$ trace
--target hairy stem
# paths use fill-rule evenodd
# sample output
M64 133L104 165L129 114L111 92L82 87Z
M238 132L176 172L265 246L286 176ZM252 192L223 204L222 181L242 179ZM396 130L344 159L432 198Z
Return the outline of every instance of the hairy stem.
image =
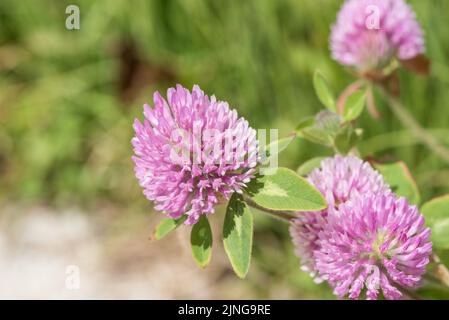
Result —
M368 112L370 113L373 118L377 120L381 118L381 114L379 112L375 103L375 102L372 83L371 85L370 83L368 87L366 99Z
M423 300L423 298L417 293L416 292L404 287L400 287L401 291L412 300Z
M446 266L442 263L440 258L435 254L432 254L431 259L431 261L435 263L436 265L432 276L439 280L441 283L448 287L449 287L449 271Z
M346 88L344 90L340 96L338 97L336 107L337 105L337 113L341 115L345 114L344 113L344 108L346 101L348 98L350 96L355 92L361 88L363 86L364 82L363 80L357 80L357 81L351 84Z
M395 98L388 94L385 90L381 89L382 94L387 100L389 105L392 110L403 124L409 128L418 140L424 144L444 161L449 164L449 150L437 140L434 136L429 133L422 127L420 125L400 102L399 100Z
M280 211L268 209L261 206L260 206L256 203L248 196L244 194L243 197L244 201L250 206L256 209L268 214L273 217L286 222L288 223L292 221L295 218L292 213L291 213L284 211Z

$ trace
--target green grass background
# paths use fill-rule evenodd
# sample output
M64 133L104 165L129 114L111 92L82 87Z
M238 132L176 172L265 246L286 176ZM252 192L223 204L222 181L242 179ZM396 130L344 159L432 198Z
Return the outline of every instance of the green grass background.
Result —
M312 75L319 68L337 93L354 80L348 72L330 58L328 46L329 31L342 0L291 0L201 1L197 0L101 1L31 1L1 0L0 5L0 202L46 203L55 206L78 205L95 214L94 208L106 203L119 207L125 212L151 214L151 205L143 197L134 177L131 156L132 120L141 116L143 102L152 102L152 93L180 83L187 87L198 84L207 92L227 101L256 128L279 128L281 136L292 131L301 118L315 113L321 108L312 88ZM433 62L432 74L426 78L401 71L401 99L416 119L449 146L449 30L446 26L449 18L449 1L444 0L410 1L426 34L427 54ZM404 160L410 168L418 183L424 200L449 192L449 167L415 140L382 102L378 101L383 118L377 122L364 113L358 124L365 130L361 150L364 156L374 156L380 159ZM331 293L325 285L316 286L298 267L285 225L258 217L256 228L255 262L270 281L279 281L297 292L297 298L332 298ZM298 139L282 156L281 164L294 169L311 157L332 154L327 149ZM131 83L123 86L123 69L129 67L121 51L132 44L135 49L134 60L138 60ZM78 4L81 12L81 29L69 31L65 27L65 9L68 4ZM267 297L270 287L249 278L248 285L254 288L254 297Z

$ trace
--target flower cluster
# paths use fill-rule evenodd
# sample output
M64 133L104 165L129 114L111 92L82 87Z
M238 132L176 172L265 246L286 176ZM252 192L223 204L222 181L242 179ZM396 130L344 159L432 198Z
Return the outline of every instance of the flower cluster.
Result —
M323 194L328 204L327 208L318 212L297 212L290 225L290 232L303 270L309 272L316 282L327 281L339 297L376 299L381 295L388 299L400 299L405 289L415 289L420 283L432 252L430 229L424 226L424 218L415 206L408 203L406 199L395 195L379 173L368 163L355 156L336 156L322 161L320 167L312 171L306 179ZM175 219L187 214L186 224L196 224L202 215L211 215L221 198L228 199L235 192L241 193L254 176L260 160L255 130L225 102L216 100L215 96L208 97L197 85L190 91L179 85L168 90L166 101L157 91L154 95L154 107L144 106L144 121L134 120L135 136L132 140L136 175L146 197L155 203L155 209ZM424 52L423 33L410 6L403 0L347 0L339 13L336 24L332 28L330 43L333 58L342 64L352 67L359 73L365 75L382 74L395 58L402 61L413 59Z
M412 9L404 0L347 0L337 16L337 21L333 27L330 39L330 45L333 58L341 64L353 67L362 72L385 67L394 56L401 60L410 60L425 51L423 33Z
M377 299L380 288L386 299L399 299L402 295L398 287L414 288L418 285L429 261L429 256L432 250L432 244L429 240L430 229L424 226L424 218L418 211L417 206L410 206L405 198L397 198L394 194L388 192L377 194L369 193L363 196L359 195L340 205L338 209L328 217L328 223L320 234L320 250L315 251L316 266L320 275L334 287L334 293L341 297L348 295L352 300L359 297L363 288L366 287L366 299Z
M348 296L354 299L358 298L365 287L368 300L377 298L380 288L387 299L396 299L401 297L401 293L396 286L413 288L418 284L428 262L432 247L429 240L430 230L424 227L424 219L415 206L410 206L404 198L397 199L383 180L380 174L373 169L370 164L352 156L346 157L337 156L323 161L320 168L316 169L309 175L308 180L324 194L329 204L328 208L318 213L314 212L298 213L298 218L291 223L290 231L304 270L308 270L317 281L327 280L334 289L334 293L341 297Z
M228 103L216 100L215 95L209 98L198 86L194 86L191 92L179 85L167 91L167 102L157 91L154 95L154 109L145 104L144 109L145 119L143 123L136 119L134 123L135 136L132 140L136 176L144 190L144 195L150 200L155 202L155 209L167 214L170 218L180 218L184 213L188 215L187 224L195 224L202 214L208 215L214 212L214 207L218 202L220 197L229 198L233 192L240 192L252 178L258 161L256 131L250 127L245 119L239 118L236 111L229 108Z
M326 224L328 214L336 208L341 203L345 202L356 194L362 194L370 192L383 192L388 190L388 186L384 182L382 176L372 168L370 164L352 156L344 157L338 155L333 158L329 158L322 161L321 167L312 171L308 177L308 181L318 189L325 197L328 204L328 208L319 212L306 212L298 213L298 217L294 221L290 228L291 235L296 247L296 254L301 257L302 269L308 272L314 277L317 282L321 281L320 277L316 275L315 260L313 256L314 251L319 248L318 241L318 236Z

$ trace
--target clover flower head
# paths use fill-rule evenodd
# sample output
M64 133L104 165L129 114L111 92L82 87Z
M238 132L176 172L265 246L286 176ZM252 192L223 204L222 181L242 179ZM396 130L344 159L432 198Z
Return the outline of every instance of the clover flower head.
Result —
M155 202L155 209L164 213L173 218L179 218L184 214L188 215L186 224L195 224L202 214L208 215L214 212L214 208L221 198L228 199L233 192L240 192L254 175L259 158L257 153L258 143L255 130L251 128L246 120L238 116L237 112L229 107L228 102L218 101L214 96L208 97L196 84L191 92L178 84L175 88L168 89L166 101L158 92L154 92L154 108L144 104L144 113L145 119L142 124L137 118L134 123L135 136L132 140L135 154L132 158L135 163L135 172L145 196L150 200Z
M311 276L318 282L322 280L316 273L314 253L319 247L318 239L320 233L326 224L328 214L340 205L358 194L383 192L389 190L389 187L385 184L381 175L368 163L354 156L344 156L337 155L337 156L323 160L320 167L312 171L308 177L308 181L318 189L325 197L329 207L319 212L303 212L297 213L297 217L292 223L290 227L290 232L295 248L295 254L301 258L301 268L305 271L310 272Z
M403 0L347 0L343 5L331 30L330 43L333 58L341 64L353 67L362 72L384 68L394 56L400 60L409 60L425 52L423 32L411 7Z
M425 272L432 249L432 244L429 239L430 229L424 226L424 217L418 211L417 207L409 204L405 198L398 198L392 193L388 191L383 193L357 195L347 202L340 205L338 209L329 214L327 224L320 234L320 248L315 251L316 266L321 277L329 282L334 289L334 293L342 298L347 295L352 299L358 299L364 290L367 299L377 299L381 290L386 299L398 299L402 297L401 288L414 288L419 285L422 276Z

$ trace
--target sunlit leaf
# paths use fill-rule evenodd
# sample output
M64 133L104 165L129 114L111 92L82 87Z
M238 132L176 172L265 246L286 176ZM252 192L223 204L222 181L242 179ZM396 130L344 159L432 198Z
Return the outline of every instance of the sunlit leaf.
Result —
M325 208L327 204L320 192L311 185L303 178L299 176L292 170L285 168L278 168L273 171L273 174L263 176L259 178L254 183L257 187L251 190L252 200L257 204L265 208L276 210L301 211L317 211Z
M344 107L344 115L343 117L346 122L352 121L358 118L362 112L364 108L366 99L366 94L365 92L361 90L357 90L348 97L345 102Z
M185 215L178 219L173 219L169 218L165 219L158 224L155 229L152 238L156 240L160 240L183 223L187 218L187 215Z
M263 162L268 162L272 156L273 157L274 157L278 155L285 150L294 139L297 138L297 134L293 133L286 137L277 140L270 143L266 148L265 152L261 153L267 155L267 159Z
M316 71L314 75L313 82L315 91L319 99L324 106L328 109L334 112L336 111L335 104L335 99L324 76L318 71Z
M224 247L235 273L241 278L245 277L249 269L251 257L253 232L253 218L248 206L242 199L241 195L234 193L228 204L223 227L223 237Z
M212 244L213 240L212 237L212 233L208 219L205 215L201 215L201 217L197 223L192 227L191 234L191 242L192 254L195 261L201 268L205 268L209 263L211 258L212 250Z

